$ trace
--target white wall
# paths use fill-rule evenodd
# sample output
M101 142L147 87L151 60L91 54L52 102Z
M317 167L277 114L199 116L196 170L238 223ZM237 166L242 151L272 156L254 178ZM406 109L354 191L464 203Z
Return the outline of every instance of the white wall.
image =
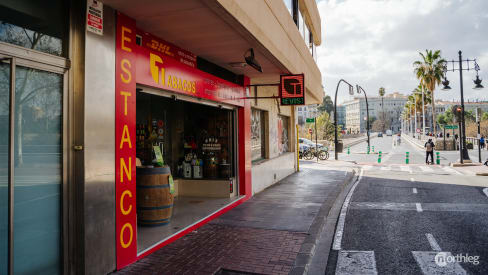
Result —
M276 183L289 175L295 172L295 156L294 152L289 152L275 158L267 160L258 164L252 166L252 194L258 193L270 186Z

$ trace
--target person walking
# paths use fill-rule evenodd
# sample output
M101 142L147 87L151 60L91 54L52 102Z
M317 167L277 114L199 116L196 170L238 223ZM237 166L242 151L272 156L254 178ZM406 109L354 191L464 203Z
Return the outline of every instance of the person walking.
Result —
M429 154L431 157L431 162L429 163L433 164L434 163L433 158L433 153L435 145L432 140L433 139L429 139L425 144L424 146L426 149L426 164L429 164L428 158L429 160Z
M480 141L480 145L481 149L484 149L485 147L485 140L484 136L481 136Z

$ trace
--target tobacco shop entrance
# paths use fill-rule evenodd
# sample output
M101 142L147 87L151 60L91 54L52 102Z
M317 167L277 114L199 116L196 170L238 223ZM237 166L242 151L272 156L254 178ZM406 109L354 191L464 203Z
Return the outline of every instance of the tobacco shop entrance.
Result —
M138 253L142 253L174 234L215 212L238 199L236 146L236 111L234 107L152 88L138 87L136 95L136 119L137 231Z

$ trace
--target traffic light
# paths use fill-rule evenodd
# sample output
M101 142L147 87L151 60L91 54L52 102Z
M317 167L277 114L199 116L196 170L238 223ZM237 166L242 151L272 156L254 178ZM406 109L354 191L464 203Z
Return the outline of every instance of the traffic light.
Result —
M461 122L462 118L462 107L459 105L454 105L451 110L454 116L455 121L457 122Z

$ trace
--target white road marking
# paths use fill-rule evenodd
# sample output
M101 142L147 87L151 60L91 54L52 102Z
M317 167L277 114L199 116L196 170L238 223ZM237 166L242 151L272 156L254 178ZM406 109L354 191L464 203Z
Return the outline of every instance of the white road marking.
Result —
M358 274L370 274L374 275L378 274L376 266L374 251L340 251L338 257L336 270L335 274L341 275Z
M456 261L452 262L447 262L447 258L452 256L451 252L421 251L411 251L420 268L423 274L451 274L462 275L467 274L466 272ZM437 257L438 261L442 261L446 263L446 266L440 266L443 264L436 264L436 258Z
M411 172L411 170L409 166L403 165L401 166L400 167L401 171L407 172Z
M463 174L455 169L452 168L448 166L444 166L446 167L441 168L445 171L452 174L453 173L460 175L464 175Z
M423 212L423 210L420 203L416 203L415 205L416 205L417 212Z
M410 178L411 182L415 182L414 178Z
M389 166L383 166L380 170L386 171L390 171L391 169L391 167Z
M484 194L488 197L488 188L484 188L483 190Z
M365 165L361 168L363 168L363 170L371 170L372 168L373 167L369 165Z
M416 194L418 193L416 188L413 188L412 191L415 195Z
M364 170L361 170L360 174L357 181L356 182L348 193L342 206L337 225L335 237L334 236L333 249L336 250L341 250L341 245L344 228L345 220L350 201L354 191L357 186L361 180L363 175Z
M442 251L442 250L432 234L430 233L426 233L426 237L433 251Z
M419 166L422 171L427 172L433 172L433 169L431 167L423 166Z

